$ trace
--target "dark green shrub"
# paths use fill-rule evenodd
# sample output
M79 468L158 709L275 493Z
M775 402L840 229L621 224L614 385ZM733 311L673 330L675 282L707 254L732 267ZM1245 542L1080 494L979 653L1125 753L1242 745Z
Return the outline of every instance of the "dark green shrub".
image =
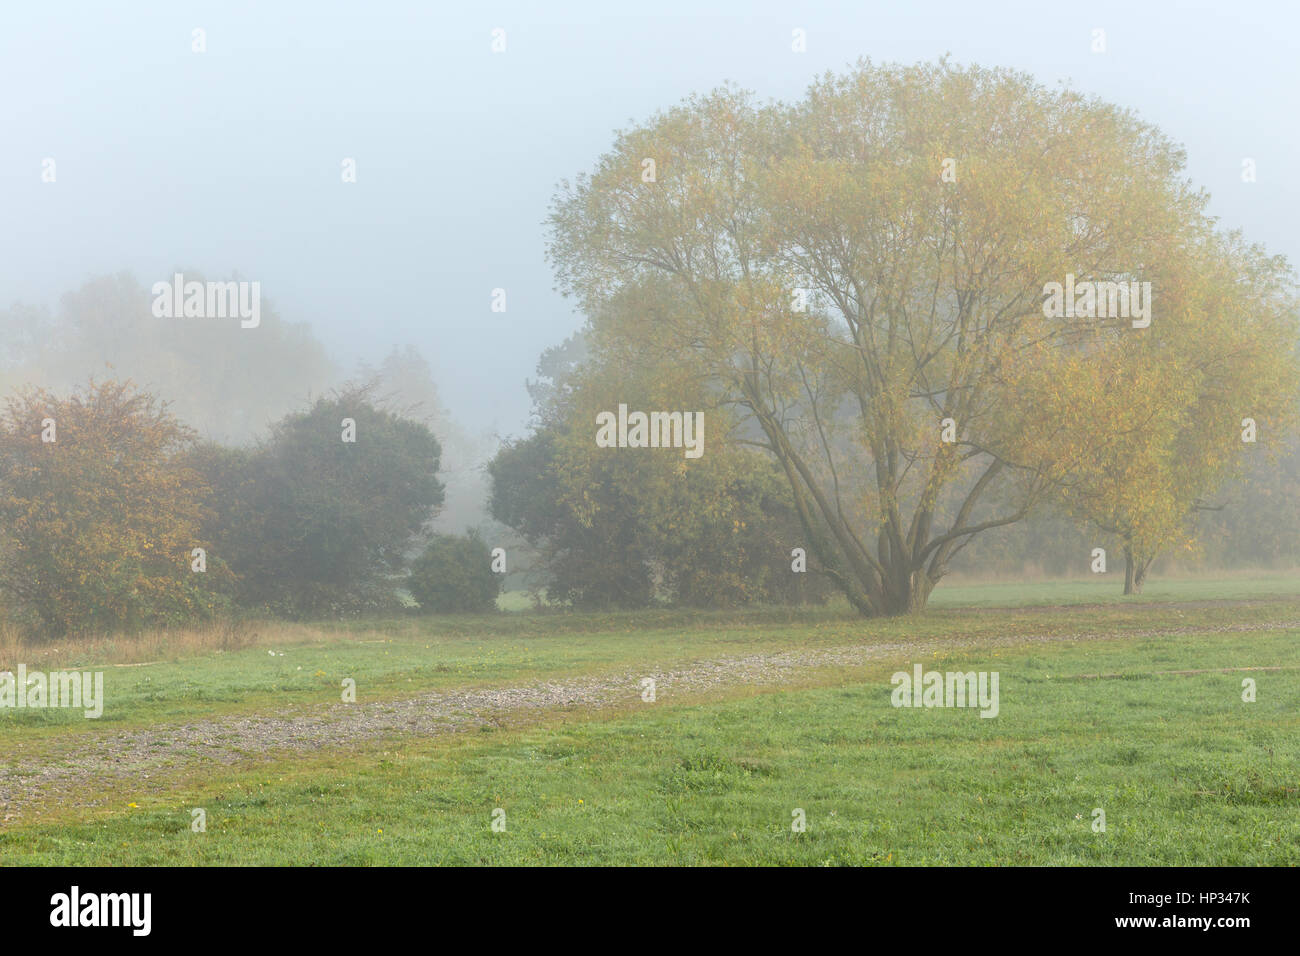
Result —
M490 550L477 534L471 531L467 536L436 535L413 564L407 580L407 588L425 613L475 613L495 610L503 576L492 571Z

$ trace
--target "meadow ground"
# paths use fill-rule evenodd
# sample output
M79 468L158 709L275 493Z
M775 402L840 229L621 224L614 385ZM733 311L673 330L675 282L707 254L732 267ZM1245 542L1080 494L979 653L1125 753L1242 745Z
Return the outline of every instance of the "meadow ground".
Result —
M517 611L488 616L298 625L272 623L60 646L0 645L0 668L104 670L107 703L98 721L69 710L0 710L0 862L7 864L1028 864L1300 864L1300 575L1154 580L1141 598L1119 599L1113 580L955 586L937 591L931 610L915 618L865 622L840 608L586 614ZM894 708L890 675L918 663L928 670L998 672L999 713L989 720L971 708ZM343 680L355 680L357 703L340 700ZM1247 677L1256 683L1254 703L1241 699ZM642 698L646 677L655 680L654 702ZM206 831L191 828L196 809L204 811Z

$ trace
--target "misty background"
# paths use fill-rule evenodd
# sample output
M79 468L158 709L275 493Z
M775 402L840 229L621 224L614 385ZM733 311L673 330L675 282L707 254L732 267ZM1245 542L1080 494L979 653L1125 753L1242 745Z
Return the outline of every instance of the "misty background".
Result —
M727 80L774 99L797 99L814 76L858 60L914 62L950 53L957 62L1010 67L1127 106L1187 146L1190 177L1209 191L1222 222L1296 262L1294 160L1300 155L1293 45L1300 14L1286 4L1187 3L1156 8L1105 2L1046 9L1038 3L829 4L668 2L623 13L602 3L490 4L468 11L431 3L141 3L122 7L83 3L7 5L0 17L0 215L0 391L25 382L66 390L94 376L128 375L163 398L204 437L233 444L255 441L273 420L347 380L375 380L394 406L417 407L443 443L447 500L438 524L453 531L484 519L482 466L503 438L526 431L539 355L580 328L584 319L556 292L543 254L544 218L558 182L589 168L620 128ZM263 320L255 331L221 320L151 319L148 288L178 271L190 279L242 279L261 282ZM508 293L505 313L490 310L496 287ZM343 160L356 160L356 183L342 182ZM1244 158L1256 162L1257 182L1241 181ZM807 52L791 51L794 29L806 31ZM1106 53L1092 52L1094 29L1105 29ZM505 52L492 52L494 29L505 30ZM55 160L56 181L41 181L46 159ZM193 52L194 29L203 29L206 52Z

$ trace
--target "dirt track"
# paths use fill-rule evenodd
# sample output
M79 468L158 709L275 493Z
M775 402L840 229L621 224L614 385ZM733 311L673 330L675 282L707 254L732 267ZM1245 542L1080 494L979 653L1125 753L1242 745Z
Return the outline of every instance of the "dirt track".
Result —
M658 702L683 694L698 700L710 691L745 686L772 687L795 683L820 668L851 668L882 660L906 661L918 651L976 649L1088 640L1292 629L1300 629L1300 621L1292 620L1230 625L1170 627L1121 633L1018 634L994 638L859 645L701 660L671 670L630 672L496 688L432 693L366 703L321 705L317 710L213 718L120 733L87 733L77 736L82 753L51 761L8 761L0 771L0 823L17 821L33 808L77 794L80 802L94 805L108 797L84 799L88 783L99 793L111 794L129 781L164 779L208 763L227 765L259 757L332 748L403 734L426 736L449 733L549 711L579 710L591 712L613 705L641 701L641 680L653 678Z

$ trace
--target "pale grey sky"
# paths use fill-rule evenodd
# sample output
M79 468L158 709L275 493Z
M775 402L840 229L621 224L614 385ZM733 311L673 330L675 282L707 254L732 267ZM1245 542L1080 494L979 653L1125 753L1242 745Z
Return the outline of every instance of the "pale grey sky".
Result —
M814 75L858 60L915 62L950 53L957 62L1023 69L1049 85L1061 80L1134 110L1188 147L1190 176L1210 191L1221 220L1296 262L1300 94L1295 60L1300 6L1290 2L1159 3L1127 2L661 2L635 6L612 3L229 2L31 3L4 0L0 28L0 306L18 299L47 304L91 275L128 269L146 286L181 267L257 280L285 319L307 322L346 367L410 341L429 358L452 414L471 429L520 433L529 410L524 384L541 350L562 340L582 322L555 292L543 255L543 220L557 181L590 167L619 127L729 79L766 97L796 99ZM340 183L342 158L356 158L358 183ZM507 288L508 313L490 312L490 292ZM41 183L42 159L57 160L57 183ZM1242 158L1256 159L1258 182L1241 182ZM506 29L506 53L491 52L491 30ZM807 53L790 51L795 27L807 31ZM1093 29L1106 30L1107 53L1091 52ZM191 52L193 29L205 29L207 53Z

